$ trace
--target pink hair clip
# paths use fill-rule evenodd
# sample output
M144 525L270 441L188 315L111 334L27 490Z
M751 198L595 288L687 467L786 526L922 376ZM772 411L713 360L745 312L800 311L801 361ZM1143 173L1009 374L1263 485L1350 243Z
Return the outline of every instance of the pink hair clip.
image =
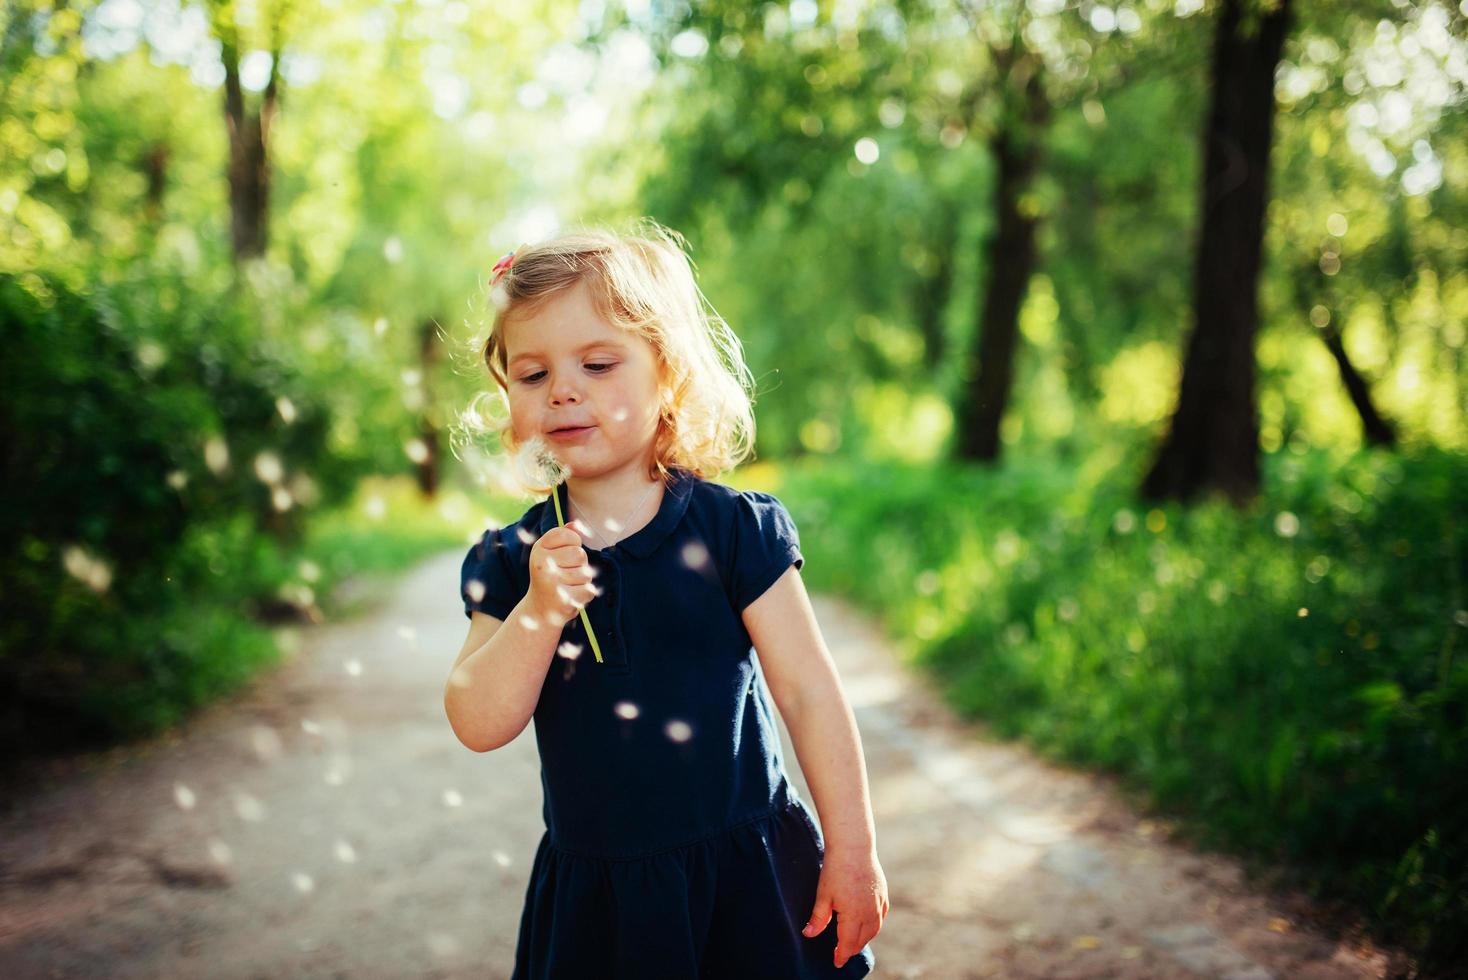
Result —
M492 269L489 284L492 287L497 284L499 280L512 264L519 247L507 253L496 262Z

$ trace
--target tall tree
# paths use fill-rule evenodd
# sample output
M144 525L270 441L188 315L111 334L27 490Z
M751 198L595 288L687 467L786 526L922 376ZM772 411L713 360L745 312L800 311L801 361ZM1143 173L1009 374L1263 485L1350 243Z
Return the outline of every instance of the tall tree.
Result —
M229 142L228 174L233 254L236 262L263 254L268 243L271 178L270 129L280 103L280 61L290 4L284 0L264 4L263 12L269 61L268 74L258 104L247 107L241 77L242 39L233 0L209 0L210 28L221 46L220 54L225 73L223 109Z
M984 282L979 289L978 343L969 354L971 382L961 388L957 416L957 454L960 458L990 461L1000 456L1000 428L1012 385L1020 311L1037 262L1035 239L1039 218L1020 204L1041 166L1042 139L1052 106L1045 92L1043 60L1019 44L1018 18L1014 44L993 52L998 80L999 120L989 136L989 148L997 168L992 195L994 227L984 248Z
M1215 488L1240 503L1256 495L1260 479L1254 341L1258 326L1258 282L1275 107L1274 80L1289 22L1289 0L1254 3L1249 0L1224 0L1217 20L1211 64L1210 104L1204 134L1204 168L1199 232L1196 240L1193 303L1195 324L1187 347L1176 410L1167 435L1141 489L1145 499L1188 499Z

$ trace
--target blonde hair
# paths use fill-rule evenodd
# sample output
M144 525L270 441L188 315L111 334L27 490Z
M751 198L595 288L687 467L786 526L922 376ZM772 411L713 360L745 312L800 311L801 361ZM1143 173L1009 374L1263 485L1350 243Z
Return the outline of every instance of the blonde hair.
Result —
M461 418L468 428L494 432L506 453L519 452L509 413L504 325L514 317L534 314L550 297L586 281L595 309L609 324L647 339L657 355L661 406L650 477L667 479L671 468L680 467L708 480L752 456L755 428L753 412L754 379L744 359L741 341L697 286L683 236L649 218L641 218L625 233L602 228L582 228L515 251L512 263L490 293L496 309L487 339L475 342L478 355L499 389L482 392ZM481 404L486 395L495 402L495 411L486 413Z

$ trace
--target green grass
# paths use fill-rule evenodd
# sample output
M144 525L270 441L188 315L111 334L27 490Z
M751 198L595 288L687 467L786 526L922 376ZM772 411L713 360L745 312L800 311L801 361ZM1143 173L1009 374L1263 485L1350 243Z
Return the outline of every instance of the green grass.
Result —
M1266 459L1266 488L1257 504L1240 512L1220 502L1149 507L1133 497L1137 476L1099 454L1082 466L1012 459L1000 470L831 463L787 472L777 489L800 525L809 583L849 595L879 613L908 656L939 677L954 707L1055 757L1115 772L1183 822L1199 841L1279 864L1321 893L1345 898L1364 911L1383 936L1443 963L1468 957L1458 926L1468 920L1468 787L1468 682L1465 517L1468 513L1468 461L1459 455L1365 452L1339 465L1323 455L1277 454Z
M248 516L187 528L155 582L124 581L99 594L68 577L54 589L45 647L8 663L15 678L6 733L8 768L21 767L29 756L91 748L154 735L180 724L196 709L233 692L279 662L294 633L309 623L346 619L371 606L392 588L398 575L419 560L446 549L468 548L467 535L492 516L501 522L519 516L527 502L447 490L435 500L423 499L410 477L365 480L352 499L339 508L315 515L301 541L285 544L253 528ZM358 588L339 589L350 578Z

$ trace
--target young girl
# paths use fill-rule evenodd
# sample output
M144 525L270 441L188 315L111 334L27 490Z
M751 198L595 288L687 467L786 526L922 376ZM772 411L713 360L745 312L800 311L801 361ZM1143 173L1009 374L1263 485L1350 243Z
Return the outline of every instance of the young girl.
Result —
M722 319L704 307L679 235L649 221L638 234L585 231L512 252L497 263L491 285L498 309L483 354L509 406L500 442L515 454L543 445L554 465L539 501L515 524L486 532L465 557L460 586L470 630L445 689L445 708L456 736L476 752L502 747L534 719L547 828L535 853L519 929L513 980L696 980L728 977L767 980L866 976L876 963L868 944L889 911L856 726L797 571L803 564L796 527L778 498L709 480L748 455L754 427L741 344ZM787 776L769 695L786 721L823 821L818 828Z

